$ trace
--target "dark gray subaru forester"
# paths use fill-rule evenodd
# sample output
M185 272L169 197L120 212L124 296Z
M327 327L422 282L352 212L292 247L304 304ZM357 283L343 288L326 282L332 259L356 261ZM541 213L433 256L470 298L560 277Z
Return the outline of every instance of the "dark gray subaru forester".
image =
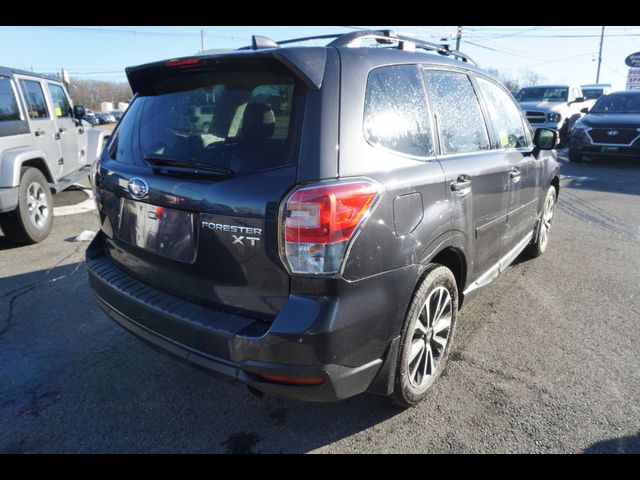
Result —
M204 54L127 68L127 74L135 96L91 174L102 227L86 253L90 284L100 307L120 325L152 345L230 379L248 384L252 391L303 400L332 401L367 392L390 396L403 407L418 403L444 369L454 335L459 308L494 279L526 248L535 257L545 252L559 188L559 168L554 151L556 132L539 128L535 137L513 97L496 81L471 64L469 57L448 47L396 35L390 31L367 31L320 37L333 40L324 47L303 47L304 38L277 43L255 36L251 47L229 52Z

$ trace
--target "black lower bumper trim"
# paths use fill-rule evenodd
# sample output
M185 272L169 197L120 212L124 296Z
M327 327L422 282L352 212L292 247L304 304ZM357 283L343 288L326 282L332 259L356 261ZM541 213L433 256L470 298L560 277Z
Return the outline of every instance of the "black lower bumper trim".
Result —
M143 341L182 360L192 363L230 381L245 383L262 392L276 396L308 401L336 401L367 391L384 362L382 357L359 366L305 363L311 346L323 351L330 332L321 335L298 332L297 337L308 335L307 345L270 331L269 323L257 328L261 321L213 310L186 302L147 286L118 269L109 258L97 252L93 243L86 252L89 280L99 306L110 318ZM273 345L287 342L293 350L299 344L302 349L291 365L270 361ZM289 385L265 380L261 375L306 378L325 378L322 385ZM252 352L263 352L262 358ZM260 333L254 336L247 332Z

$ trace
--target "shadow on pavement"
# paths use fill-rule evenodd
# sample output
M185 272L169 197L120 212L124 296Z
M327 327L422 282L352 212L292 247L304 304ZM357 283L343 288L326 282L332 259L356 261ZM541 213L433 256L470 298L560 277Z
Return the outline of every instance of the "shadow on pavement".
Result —
M600 159L589 162L575 163L569 162L566 156L566 151L558 151L561 168L561 174L564 178L562 183L562 187L607 192L640 195L640 159Z
M0 279L0 445L0 452L231 452L237 453L284 452L309 452L369 428L404 412L384 398L364 395L333 404L300 403L272 398L257 399L245 388L226 384L201 371L151 349L113 323L95 304L88 286L84 263L63 266Z
M585 449L583 453L640 453L640 433L636 433L635 435L610 439L595 443Z

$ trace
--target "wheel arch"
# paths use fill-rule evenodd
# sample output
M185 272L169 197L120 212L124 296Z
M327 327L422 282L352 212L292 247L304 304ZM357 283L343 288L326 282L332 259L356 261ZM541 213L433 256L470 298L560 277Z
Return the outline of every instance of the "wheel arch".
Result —
M53 183L54 179L45 159L46 157L45 152L29 147L20 147L5 151L0 157L0 187L14 187L19 186L20 182L22 167L34 167L42 172L48 182Z
M38 169L45 177L48 183L55 183L46 163L43 158L33 158L28 160L27 160L22 163L21 167L32 167Z
M458 291L458 306L461 307L463 300L463 292L466 284L467 272L467 263L466 258L462 250L453 246L447 246L439 251L431 260L430 263L436 263L445 266L451 270L456 280ZM424 273L420 280L421 282L424 277Z

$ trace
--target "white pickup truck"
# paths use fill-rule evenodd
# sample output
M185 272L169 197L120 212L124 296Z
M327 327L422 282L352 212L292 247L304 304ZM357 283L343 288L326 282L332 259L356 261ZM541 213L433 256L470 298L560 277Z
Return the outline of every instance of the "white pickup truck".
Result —
M6 238L16 243L27 244L40 242L47 237L52 228L53 216L52 194L66 189L83 176L88 176L91 164L97 158L108 135L107 131L93 128L88 122L82 120L86 112L82 106L74 107L63 83L50 78L10 68L0 67L0 227Z
M596 101L586 99L579 85L561 84L553 85L539 85L522 88L515 97L521 107L534 130L538 128L549 128L557 131L561 144L568 144L569 133L577 119L585 114L584 110L592 107Z

